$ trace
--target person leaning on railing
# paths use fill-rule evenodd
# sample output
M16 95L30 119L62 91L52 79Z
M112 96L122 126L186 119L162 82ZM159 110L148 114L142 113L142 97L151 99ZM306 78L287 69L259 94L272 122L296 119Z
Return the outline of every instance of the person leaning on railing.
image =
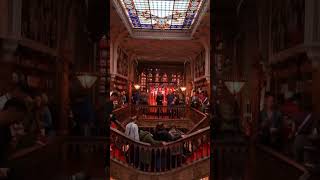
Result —
M150 132L141 130L139 131L140 141L142 142L149 143L152 145L165 145L166 143L162 141L155 140ZM142 165L141 169L146 168L148 168L151 164L152 159L151 154L151 152L145 151L140 151L139 156L140 162ZM155 157L156 165L157 170L159 171L160 165L160 157L156 156L158 157Z

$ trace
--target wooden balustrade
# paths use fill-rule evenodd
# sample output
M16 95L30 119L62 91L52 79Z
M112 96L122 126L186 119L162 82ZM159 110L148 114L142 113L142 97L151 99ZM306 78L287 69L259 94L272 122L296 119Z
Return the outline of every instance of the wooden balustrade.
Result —
M131 108L132 110L131 106L127 106L125 107L119 108L113 111L113 113L116 117L118 121L122 124L125 124L127 120L128 121L132 115L134 115L134 112L131 112Z
M278 152L277 152L269 147L262 145L257 145L256 152L256 162L259 163L256 167L256 177L254 178L261 180L271 180L269 179L278 180L285 179L296 180L303 179L302 177L307 175L308 173L307 169L303 166L293 160ZM268 172L278 172L276 173L266 173Z
M109 139L108 137L66 137L62 145L62 149L63 169L68 175L77 173L78 172L84 172L92 177L105 177L105 172L104 168L107 160L106 153L108 147L107 146Z
M34 145L34 146L19 150L9 155L8 166L6 167L12 167L15 175L14 179L36 180L41 179L52 180L61 178L63 176L61 164L63 163L61 157L61 153L62 151L61 146L62 138L54 138L49 140L48 144L44 145Z
M147 105L138 105L133 108L135 109L137 113L137 117L139 118L158 119L162 118L163 119L182 119L186 118L186 113L187 109L185 105L175 105L171 107L169 106L165 106Z
M218 180L231 179L245 179L246 175L246 165L249 153L248 152L248 146L245 140L241 138L234 139L214 140L211 148L212 152L210 157L213 159L211 165L214 173L210 175Z
M167 143L164 145L151 145L147 143L136 141L129 138L121 132L115 129L111 128L110 138L111 142L110 142L112 150L111 155L111 159L118 161L137 169L147 172L163 172L171 170L194 162L210 156L210 127L208 127L188 135L176 141Z
M211 126L210 125L210 119L207 115L196 109L192 108L191 109L191 113L188 113L188 117L193 121L194 125L188 132L187 134L194 132L199 129L207 127ZM190 114L190 117L189 115Z

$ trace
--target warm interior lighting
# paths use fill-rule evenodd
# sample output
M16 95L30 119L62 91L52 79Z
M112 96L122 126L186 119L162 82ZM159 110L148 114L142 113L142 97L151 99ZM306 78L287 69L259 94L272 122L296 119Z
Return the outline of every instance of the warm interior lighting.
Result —
M228 89L231 94L235 95L239 93L243 87L245 83L244 81L225 81L224 83Z
M138 90L140 89L140 85L139 84L135 84L134 87L137 91Z
M183 86L184 87L180 87L181 91L186 91L187 88Z
M84 88L91 88L94 83L96 82L97 78L97 76L93 74L87 73L79 73L77 76L77 77L81 84Z

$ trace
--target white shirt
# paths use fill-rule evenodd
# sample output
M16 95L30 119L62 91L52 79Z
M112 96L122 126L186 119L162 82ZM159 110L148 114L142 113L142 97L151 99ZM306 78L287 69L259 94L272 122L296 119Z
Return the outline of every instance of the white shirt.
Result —
M139 141L139 135L137 123L136 125L134 122L131 122L126 125L126 129L125 134L132 139L137 140L135 141Z
M0 111L3 110L4 107L6 103L10 98L10 95L7 93L5 94L4 95L0 97Z

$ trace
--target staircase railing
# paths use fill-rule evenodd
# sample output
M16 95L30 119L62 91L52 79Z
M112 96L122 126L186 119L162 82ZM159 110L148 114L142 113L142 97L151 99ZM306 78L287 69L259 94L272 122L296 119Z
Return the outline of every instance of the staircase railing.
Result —
M196 131L196 130L206 127L210 126L210 120L208 116L200 111L196 109L192 108L191 108L187 115L190 119L191 120L192 120L195 125L188 131L188 135L189 134Z
M113 113L116 117L118 121L122 124L125 124L125 121L129 120L130 116L131 116L135 113L131 112L132 107L131 109L131 106L127 106L125 107L119 108L113 111Z
M308 170L302 165L289 158L282 154L278 152L277 152L269 147L262 145L257 145L256 156L256 161L260 165L256 167L256 171L257 179L266 180L274 179L275 180L287 179L298 180L302 177L308 174ZM276 173L264 173L266 172L278 172Z
M136 112L137 110L137 117L139 118L158 119L162 118L171 119L184 119L186 116L187 109L185 105L164 106L150 105L136 105L135 107L134 105Z
M211 168L214 173L210 175L218 180L233 179L246 179L246 164L249 156L248 149L248 145L245 139L241 138L235 138L229 139L225 139L221 140L217 139L212 140L211 147L212 152L210 157L213 159L210 169Z
M163 172L171 170L175 168L181 167L190 163L206 158L210 157L210 127L208 127L195 132L190 134L176 141L168 143L164 145L151 145L147 143L136 141L127 137L126 135L119 131L115 129L111 128L110 137L110 143L112 147L111 158L112 159L142 171L149 172Z

